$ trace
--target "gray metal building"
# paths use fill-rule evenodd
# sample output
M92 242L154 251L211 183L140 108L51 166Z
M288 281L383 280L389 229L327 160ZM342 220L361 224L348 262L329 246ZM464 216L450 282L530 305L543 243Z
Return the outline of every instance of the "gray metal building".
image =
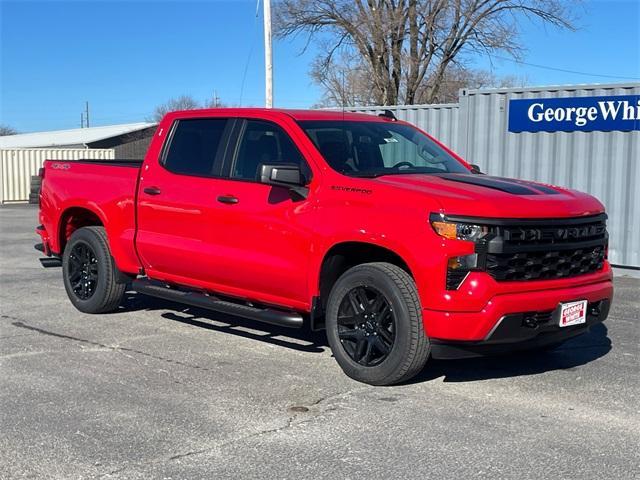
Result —
M111 159L116 158L143 159L157 125L153 123L140 122L136 123L43 132L26 133L0 137L0 203L13 202L26 202L29 198L31 177L37 174L45 159L63 159L67 160L90 159Z
M113 149L117 158L142 159L145 155L156 127L156 123L140 122L139 123L112 125L87 128L18 134L0 137L0 149L44 148L55 149L76 149L80 148L93 149Z
M438 138L471 163L478 164L487 174L533 180L567 187L593 194L605 204L609 216L608 227L610 234L609 258L613 264L630 267L640 267L640 99L640 83L631 84L559 86L555 87L461 90L458 104L358 108L351 111L378 113L384 108L392 110L398 118L411 122ZM513 100L538 99L541 103L582 105L582 101L594 98L632 98L636 110L620 111L618 116L627 115L629 120L622 129L611 128L608 132L587 126L573 131L512 131L509 110Z

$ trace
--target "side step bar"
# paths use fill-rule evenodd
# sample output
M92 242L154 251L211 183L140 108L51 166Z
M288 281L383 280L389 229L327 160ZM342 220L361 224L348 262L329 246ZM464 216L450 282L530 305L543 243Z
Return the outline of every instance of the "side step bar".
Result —
M62 259L57 256L52 256L51 252L46 251L46 249L43 243L34 244L34 248L38 251L43 253L49 257L45 258L38 259L44 268L61 267L62 265Z
M60 258L56 257L47 257L45 258L40 258L39 260L41 264L44 268L48 268L61 267L62 265L62 261Z
M167 287L160 283L143 278L132 281L132 289L140 293L201 308L246 318L257 321L279 326L291 328L303 328L303 318L299 313L282 311L266 308L257 308L224 300L195 291L185 291Z

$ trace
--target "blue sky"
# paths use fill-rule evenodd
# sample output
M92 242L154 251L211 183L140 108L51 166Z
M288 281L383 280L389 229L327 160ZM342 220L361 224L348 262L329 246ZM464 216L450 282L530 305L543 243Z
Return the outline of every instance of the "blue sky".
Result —
M215 90L224 103L240 104L243 72L251 51L242 100L242 105L263 105L264 98L261 18L255 19L256 0L146 1L98 0L72 1L0 0L0 123L10 125L22 132L78 127L85 99L90 101L92 125L145 121L156 105L181 94L189 94L200 100L210 98ZM585 0L581 9L578 32L559 31L536 24L525 24L522 37L526 48L524 62L575 71L640 79L640 0ZM314 56L313 48L301 55L305 40L299 39L274 41L275 105L281 107L309 107L319 99L321 92L308 77L309 65ZM626 82L623 78L595 77L534 67L497 59L490 62L479 57L473 60L481 68L492 68L497 75L515 75L526 78L530 85Z

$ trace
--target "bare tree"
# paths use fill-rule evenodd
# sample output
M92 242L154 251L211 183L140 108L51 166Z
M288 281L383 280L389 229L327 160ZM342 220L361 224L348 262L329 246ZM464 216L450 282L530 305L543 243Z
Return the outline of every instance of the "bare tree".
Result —
M14 135L18 133L18 131L11 127L7 125L0 125L0 136L3 136Z
M374 96L372 78L366 65L356 63L352 61L339 59L328 64L318 58L311 67L311 78L324 89L322 99L313 106L317 108L336 107L348 107L374 105L378 104ZM454 103L458 101L460 89L498 88L524 86L528 83L526 77L508 76L500 77L486 70L468 69L458 65L449 67L440 81L437 95L433 96L429 86L432 80L428 76L418 88L415 95L415 104L430 103Z
M156 107L149 121L158 122L162 119L165 114L171 111L182 110L187 110L203 108L223 108L227 106L218 96L215 92L212 97L203 103L200 102L190 95L183 95L179 97L173 98L163 104Z
M171 111L196 109L201 107L199 102L191 96L187 95L182 95L182 96L170 99L170 100L155 108L150 121L159 122L165 114Z
M371 80L375 103L388 105L401 103L415 104L420 94L420 102L432 103L438 98L441 85L450 68L466 54L488 54L504 52L518 58L524 49L518 42L519 24L525 19L534 19L562 28L572 28L571 10L568 5L576 0L304 0L278 0L276 7L276 34L282 37L301 33L308 35L310 41L319 35L322 40L322 61L327 65L331 65L334 55L339 52L357 53Z
M439 87L434 95L430 86L435 80L428 78L423 83L416 91L415 99L415 103L456 103L459 99L459 91L464 88L468 89L522 87L526 85L527 81L526 77L509 76L499 77L489 71L477 69L468 69L459 65L452 65L445 72L439 80Z
M375 105L376 101L373 92L373 82L366 66L352 55L343 54L337 59L333 59L317 58L312 66L310 74L314 82L322 86L324 90L323 98L314 106L319 108L328 107L349 107L367 105Z

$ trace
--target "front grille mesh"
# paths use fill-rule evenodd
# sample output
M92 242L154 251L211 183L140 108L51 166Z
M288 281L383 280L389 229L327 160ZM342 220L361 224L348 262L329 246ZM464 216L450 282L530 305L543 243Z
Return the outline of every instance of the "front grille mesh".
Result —
M529 222L519 225L517 223L490 227L499 248L490 249L491 242L486 246L486 271L498 281L512 281L545 280L571 277L594 272L602 268L605 261L608 236L606 230L606 215L580 219L570 219L565 222L551 221Z
M605 250L603 246L598 246L593 248L562 251L534 252L524 252L505 254L488 254L486 268L488 273L499 281L541 280L548 279L565 278L598 271L603 267L605 256Z

